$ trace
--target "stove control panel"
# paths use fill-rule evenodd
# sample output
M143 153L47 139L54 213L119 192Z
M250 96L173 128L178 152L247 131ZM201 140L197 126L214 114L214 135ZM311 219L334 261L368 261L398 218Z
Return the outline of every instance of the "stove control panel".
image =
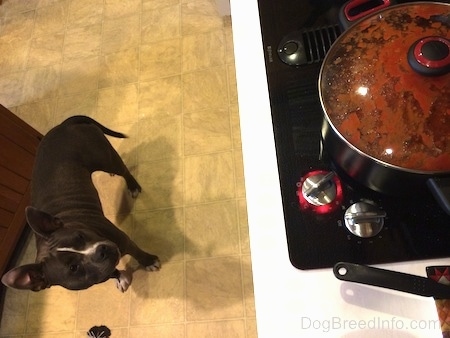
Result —
M366 202L358 202L351 205L346 211L344 215L344 221L347 228L351 233L359 237L366 238L376 236L382 229L384 225L384 220L386 216L386 212L380 209L376 205Z

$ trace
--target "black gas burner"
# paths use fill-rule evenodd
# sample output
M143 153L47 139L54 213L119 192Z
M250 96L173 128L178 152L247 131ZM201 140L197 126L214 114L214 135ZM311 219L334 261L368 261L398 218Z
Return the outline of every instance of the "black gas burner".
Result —
M340 33L337 16L338 8L346 1L322 0L259 0L259 7L277 156L288 246L291 262L296 268L309 269L331 267L339 260L363 264L372 264L450 257L450 217L444 213L428 191L420 191L413 195L399 197L384 195L358 184L333 164L322 144L321 133L323 114L319 99L317 83L322 60L330 46ZM323 203L329 196L322 191L331 191L333 203ZM301 57L291 57L299 48L303 53ZM319 192L314 190L314 186L320 186ZM365 227L366 222L373 226Z

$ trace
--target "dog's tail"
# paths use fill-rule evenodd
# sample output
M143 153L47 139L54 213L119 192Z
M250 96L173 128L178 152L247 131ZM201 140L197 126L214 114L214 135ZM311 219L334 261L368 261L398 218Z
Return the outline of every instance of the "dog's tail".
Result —
M104 126L95 120L87 116L80 115L76 115L69 118L65 120L62 124L66 125L67 124L92 124L96 126L102 130L104 134L119 138L128 138L125 134L118 132L112 130Z

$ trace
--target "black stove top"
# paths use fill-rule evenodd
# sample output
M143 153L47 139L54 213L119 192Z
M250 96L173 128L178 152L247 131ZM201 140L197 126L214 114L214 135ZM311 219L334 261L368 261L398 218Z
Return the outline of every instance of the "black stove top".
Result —
M340 260L363 264L372 264L450 257L450 218L437 204L429 192L425 190L401 197L390 196L375 192L354 181L333 164L329 158L326 149L322 147L321 130L323 114L319 99L317 83L322 59L331 44L340 33L338 22L338 9L346 1L326 0L259 0L259 7L277 156L289 254L292 264L299 269L309 269L330 267ZM362 237L354 234L347 229L344 217L346 210L356 203L362 203L373 207L383 214L384 225L379 233L373 236ZM334 203L320 207L315 207L304 201L301 191L305 177L315 173L324 175L329 172L337 173L333 180L339 189ZM289 41L301 41L305 48L305 54L302 60L294 60L297 65L289 65L282 61L289 52Z

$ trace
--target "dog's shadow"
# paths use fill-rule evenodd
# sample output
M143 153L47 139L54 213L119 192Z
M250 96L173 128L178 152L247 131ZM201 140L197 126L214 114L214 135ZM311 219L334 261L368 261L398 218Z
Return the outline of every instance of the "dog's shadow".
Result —
M138 144L132 148L125 146L126 140L115 146L127 166L142 187L142 192L135 200L131 197L122 178L103 173L94 178L104 209L105 215L115 224L130 236L140 248L149 253L158 255L162 264L161 272L148 272L131 257L125 256L119 265L119 269L125 269L133 273L133 282L127 292L131 292L134 300L144 306L147 299L176 299L181 304L186 299L193 308L214 310L218 307L229 306L233 308L235 304L242 303L242 295L247 293L242 287L240 271L251 272L250 267L238 257L226 257L210 260L190 260L188 256L197 257L209 257L208 251L215 251L207 246L199 247L187 235L185 229L185 215L183 193L185 189L183 178L183 166L182 161L171 143L162 136L151 141ZM140 160L147 157L144 152L155 147L165 150L166 158L147 161ZM234 285L225 285L222 278L226 275L237 275L230 281L239 281ZM219 299L227 299L224 306ZM131 130L130 139L135 134Z
M132 130L125 131L131 137L121 140L108 138L142 188L142 192L136 198L132 197L126 186L125 180L120 176L96 171L92 176L94 184L97 188L105 216L124 232L143 250L159 257L164 268L165 263L184 259L185 238L183 220L182 174L181 161L177 158L176 151L171 143L163 137L156 138L151 141L143 142L137 144L133 137L139 133L133 125ZM131 272L143 269L131 256L124 256L119 265L119 269L125 269ZM147 150L164 149L165 157L149 161L143 160L149 158ZM145 297L149 295L141 295Z
M177 182L181 182L182 169L178 167L179 161L171 155L174 151L170 143L161 137L150 142L141 143L132 148L124 146L126 150L122 150L120 145L116 148L125 163L142 188L142 192L136 198L132 197L126 186L125 180L120 176L97 171L92 175L94 184L97 188L105 216L128 235L140 248L149 253L158 255L163 263L168 261L183 253L184 234L181 221L177 215L178 210L182 207L182 197L174 195L174 191L181 191L181 187L177 187ZM140 158L147 149L154 149L154 147L162 147L166 150L167 158L141 162ZM121 143L127 143L126 139Z

